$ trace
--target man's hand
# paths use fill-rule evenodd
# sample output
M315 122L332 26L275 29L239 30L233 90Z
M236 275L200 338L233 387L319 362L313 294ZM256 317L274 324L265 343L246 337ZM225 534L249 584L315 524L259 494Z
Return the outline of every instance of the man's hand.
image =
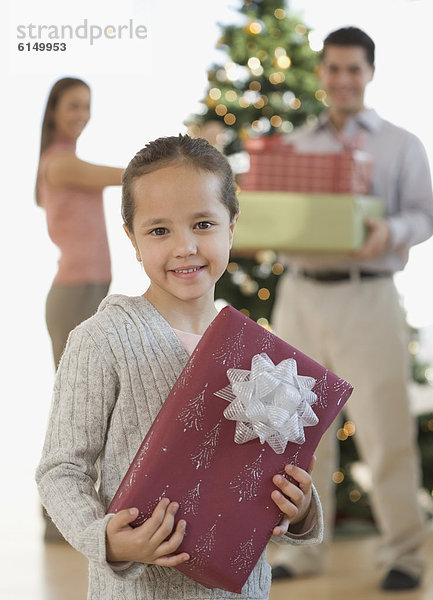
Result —
M389 225L385 219L377 218L366 219L365 224L369 231L367 238L360 249L351 253L352 258L364 260L365 259L373 259L383 254L386 250L390 240L391 232Z
M274 475L273 482L279 489L272 492L271 497L283 514L282 518L278 526L274 528L273 534L279 536L286 534L290 524L294 524L303 520L307 514L310 507L312 494L312 480L311 475L316 459L314 455L306 471L293 465L285 465L285 472L298 482L299 486L293 483L282 475Z
M135 508L123 510L118 513L108 522L106 532L106 548L107 560L111 562L128 561L174 567L188 560L190 556L186 553L174 554L182 542L185 534L186 522L180 519L173 531L178 504L163 498L158 504L150 517L140 527L132 528L129 524L136 519L139 510Z

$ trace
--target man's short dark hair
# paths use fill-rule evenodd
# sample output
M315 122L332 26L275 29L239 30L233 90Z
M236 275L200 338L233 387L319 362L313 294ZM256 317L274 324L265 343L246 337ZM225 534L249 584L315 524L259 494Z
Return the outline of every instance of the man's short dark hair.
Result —
M325 38L322 53L322 61L325 55L327 47L332 45L345 46L359 46L364 48L367 60L370 65L374 67L375 55L375 45L373 40L365 32L358 28L354 27L344 27L346 28L341 28L332 32Z

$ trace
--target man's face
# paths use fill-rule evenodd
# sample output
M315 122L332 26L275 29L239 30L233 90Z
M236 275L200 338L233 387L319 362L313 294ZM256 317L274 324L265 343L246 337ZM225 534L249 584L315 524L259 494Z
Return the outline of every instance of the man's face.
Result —
M319 68L319 77L328 96L327 100L331 110L347 114L355 114L364 108L364 96L366 85L372 80L374 73L374 67L369 64L366 58L365 49L359 46L345 46L331 45L326 47L325 54Z

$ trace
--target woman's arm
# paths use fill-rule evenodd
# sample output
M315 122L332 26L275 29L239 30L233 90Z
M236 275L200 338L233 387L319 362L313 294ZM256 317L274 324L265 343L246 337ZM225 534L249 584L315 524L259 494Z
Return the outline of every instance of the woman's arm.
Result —
M93 164L79 159L72 153L62 152L51 157L47 163L45 172L46 180L49 185L56 187L82 187L94 190L102 190L104 187L112 185L121 185L121 178L123 169L115 167L111 167Z

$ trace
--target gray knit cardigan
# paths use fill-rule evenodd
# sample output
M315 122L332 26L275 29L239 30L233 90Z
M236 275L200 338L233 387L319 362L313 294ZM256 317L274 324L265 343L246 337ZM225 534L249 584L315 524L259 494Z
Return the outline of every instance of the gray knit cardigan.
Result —
M170 325L145 298L113 295L103 301L97 313L77 327L71 334L57 374L49 423L41 461L36 474L41 499L59 529L68 541L88 558L90 564L88 600L206 600L233 599L267 600L270 587L270 568L263 553L240 595L217 589L209 590L171 568L133 563L126 570L114 572L106 560L105 531L110 516L105 511L123 478L143 439L187 361L188 356ZM319 515L312 531L304 536L276 538L279 542L310 543L320 541L323 528L319 501L314 490L313 510Z

